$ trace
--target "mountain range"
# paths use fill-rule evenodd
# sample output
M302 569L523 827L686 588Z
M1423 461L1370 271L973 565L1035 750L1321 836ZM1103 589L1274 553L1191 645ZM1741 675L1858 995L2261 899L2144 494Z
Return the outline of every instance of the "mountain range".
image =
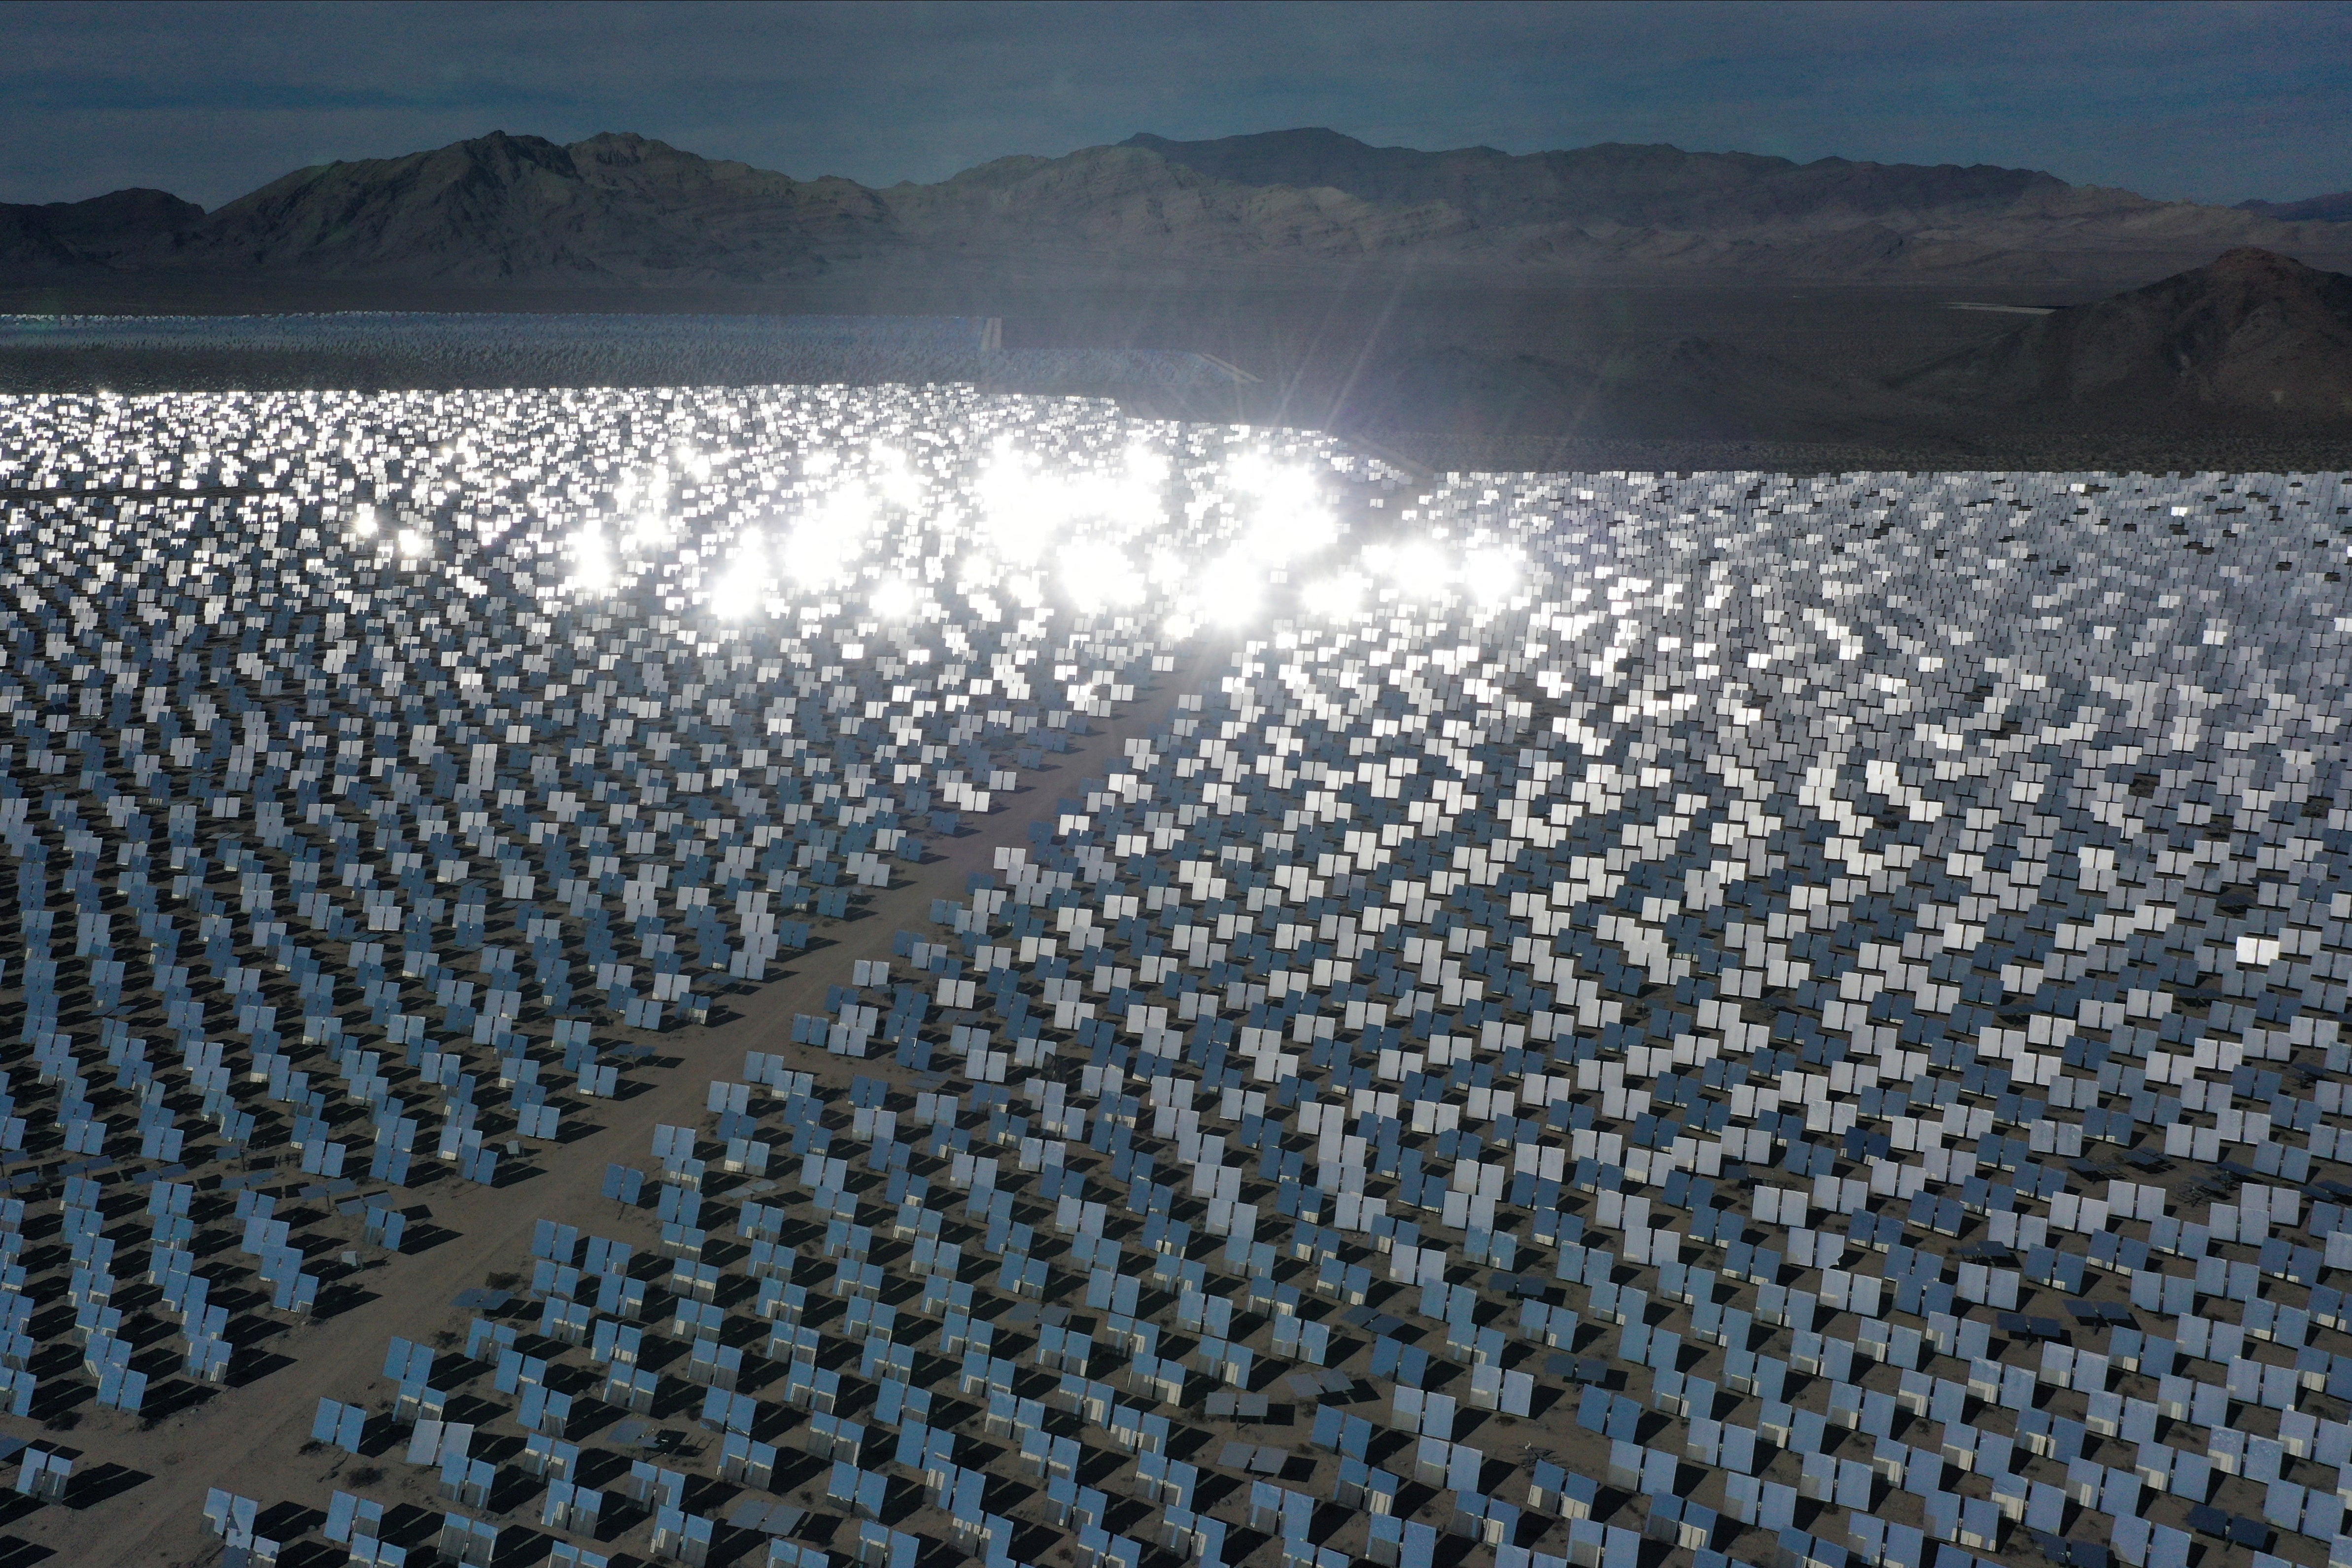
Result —
M871 267L975 266L1029 256L1121 269L1171 263L1389 263L1499 269L1532 275L1673 275L1863 281L2153 276L2186 259L2243 245L2311 256L2352 253L2352 235L2309 204L2258 211L2158 201L2023 170L1786 159L1618 144L1518 155L1482 147L1434 152L1370 145L1326 129L1187 141L1146 135L1056 158L1003 157L933 183L872 188L836 177L804 180L616 132L567 144L499 132L401 157L334 162L293 172L210 213L157 191L126 191L80 203L0 206L0 278L128 274L637 287L782 282Z
M2284 256L2252 247L2229 251L2208 266L2098 301L2039 317L2012 333L1894 380L1898 392L1981 408L2096 407L2111 416L2136 412L2158 417L2217 412L2352 423L2352 277L2315 269Z
M2352 223L2352 192L2340 192L2284 204L2252 200L2237 204L2237 209L2284 222L2316 222Z
M1478 441L1487 437L1860 444L1876 450L1986 452L2032 434L2352 431L2352 230L2327 199L2236 208L2161 202L2025 170L1784 159L1618 144L1538 153L1376 147L1325 129L1189 141L1144 135L1056 158L1003 157L929 184L805 180L617 132L567 144L499 132L402 157L328 163L291 172L210 213L161 191L131 189L85 202L0 207L0 277L43 311L63 299L236 298L237 308L317 308L319 298L463 298L457 308L668 308L665 300L724 299L726 308L1004 313L1034 346L1169 342L1246 361L1257 389L1195 414ZM0 356L11 385L163 383L193 369L125 356L47 356L37 342ZM2021 318L1942 308L1963 279L1978 303L2063 305ZM205 374L350 377L354 368L238 363ZM388 364L363 368L378 379L425 372Z

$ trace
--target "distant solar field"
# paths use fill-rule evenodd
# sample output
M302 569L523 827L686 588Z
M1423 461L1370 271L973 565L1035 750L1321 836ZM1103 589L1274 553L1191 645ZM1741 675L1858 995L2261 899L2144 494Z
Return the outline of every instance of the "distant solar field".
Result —
M1241 374L1214 359L1191 352L1151 350L1003 350L1000 319L980 317L339 312L236 316L0 316L0 350L34 349L154 353L362 356L397 362L425 379L479 382L488 371L512 385L738 383L973 383L1034 392L1116 391L1129 386L1181 389L1234 384Z

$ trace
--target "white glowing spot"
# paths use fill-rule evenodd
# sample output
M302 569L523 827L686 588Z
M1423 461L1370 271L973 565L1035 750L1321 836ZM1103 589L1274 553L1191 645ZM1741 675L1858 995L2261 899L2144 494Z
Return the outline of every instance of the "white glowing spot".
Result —
M658 548L669 542L675 536L676 529L670 519L656 513L648 512L640 516L630 524L624 536L625 547L634 551L643 551Z
M1263 564L1277 567L1328 548L1339 538L1339 523L1311 476L1300 470L1276 466L1260 458L1245 456L1228 465L1225 476L1238 513L1246 519L1239 547Z
M1507 601L1518 589L1522 565L1515 552L1500 549L1487 549L1471 552L1465 563L1464 580L1472 596L1484 605L1494 606Z
M902 579L892 579L885 581L877 588L869 601L875 614L887 621L901 621L912 615L919 605L919 594L914 586Z
M601 531L584 528L572 542L575 561L573 579L575 585L585 591L600 593L610 591L614 580L614 569L610 549Z
M1166 455L1150 448L1139 445L1130 448L1127 455L1128 478L1130 485L1153 492L1164 488L1171 471L1171 463Z
M819 513L804 521L793 533L785 553L788 575L804 586L817 589L840 585L853 577L865 552L873 521L871 500L862 486L853 486L833 494Z
M820 476L830 473L838 465L838 459L835 454L829 450L820 450L807 455L803 461L803 471L808 475Z
M367 538L374 536L380 528L373 507L363 507L360 510L352 525L352 531L357 537Z
M823 588L838 582L855 554L844 549L844 541L823 528L804 528L793 535L785 552L786 570L793 580L810 588Z
M1408 598L1425 597L1442 592L1454 575L1452 562L1444 553L1427 541L1416 541L1399 547L1366 550L1365 563Z
M982 536L988 549L1010 564L1027 564L1042 559L1055 539L1076 526L1096 523L1122 534L1160 522L1165 508L1158 476L1146 465L1143 472L1102 469L1047 474L1035 473L1017 454L1001 446L976 485Z
M402 529L397 536L396 548L401 557L407 559L416 559L430 556L432 547L429 537L415 529Z
M1328 620L1340 621L1353 619L1360 613L1367 585L1366 580L1355 574L1344 574L1320 580L1307 586L1301 592L1302 604L1308 613Z
M951 575L956 592L968 596L994 588L1002 575L998 563L985 556L975 554L964 557L959 563Z
M979 495L989 547L1006 561L1024 565L1037 559L1053 537L1060 519L1054 515L1051 493L1010 455L1000 455L979 478Z
M871 497L862 485L851 485L833 493L827 502L825 511L827 518L834 526L862 540L873 527L875 509Z
M876 471L875 484L882 497L890 505L903 508L912 508L920 502L923 493L922 481L910 468L906 455L893 448L877 447L870 455Z
M1263 569L1244 553L1235 551L1210 564L1200 576L1197 592L1189 609L1203 622L1234 625L1244 623L1257 615L1264 591Z
M1270 566L1283 565L1327 548L1338 538L1338 525L1328 513L1318 510L1279 510L1270 506L1264 507L1251 528L1243 537L1241 544L1254 558Z
M1227 488L1238 495L1255 496L1263 492L1273 471L1271 465L1262 456L1253 454L1245 454L1227 461L1223 476Z
M1145 582L1123 553L1107 542L1090 539L1076 542L1061 553L1061 574L1066 590L1077 609L1088 612L1130 605L1141 600Z
M764 595L769 573L762 539L756 534L747 534L739 546L736 554L712 585L709 600L712 613L723 620L740 620L752 613L760 605Z

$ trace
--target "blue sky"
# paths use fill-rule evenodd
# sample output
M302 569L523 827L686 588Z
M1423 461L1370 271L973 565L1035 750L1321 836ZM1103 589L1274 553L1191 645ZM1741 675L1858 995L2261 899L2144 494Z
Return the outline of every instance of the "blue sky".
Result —
M0 7L0 96L8 105L13 155L0 170L0 201L74 200L130 185L161 186L211 207L310 162L413 152L496 129L564 141L620 129L804 177L835 172L875 184L932 179L1009 152L1055 155L1147 130L1181 140L1320 124L1373 141L1433 149L1483 143L1518 152L1612 141L1881 162L1989 163L2046 169L2072 181L2196 200L2288 199L2352 187L2352 5L2299 4L19 4Z

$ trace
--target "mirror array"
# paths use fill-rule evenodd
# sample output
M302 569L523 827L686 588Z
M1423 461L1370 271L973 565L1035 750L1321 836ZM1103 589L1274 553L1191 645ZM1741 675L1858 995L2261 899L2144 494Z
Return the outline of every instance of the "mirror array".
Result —
M358 1561L1007 1563L1756 1563L2332 1561L2341 1551L2352 1364L2337 1343L2352 1185L2340 1166L2352 788L2343 772L2346 486L2336 476L1458 476L1419 486L1326 444L1125 421L1102 407L893 391L57 404L23 411L17 528L19 778L20 929L54 944L11 1071L37 1121L12 1234L43 1239L52 1200L71 1255L16 1243L21 1415L106 1379L110 1344L159 1343L110 1321L113 1249L138 1254L189 1360L227 1291L256 1319L318 1312L338 1281L275 1225L249 1150L320 1162L311 1184L506 1180L596 1102L591 1078L729 982L756 986L849 881L883 888L969 829L990 857L878 956L828 972L824 1009L734 1025L725 1075L604 1179L609 1221L545 1220L499 1277L415 1321L313 1417L324 1479L219 1477L204 1524L256 1561L316 1539ZM1119 737L1114 761L1017 835L990 820L1090 719ZM536 987L441 988L514 926L549 960ZM69 1499L77 1454L25 1448L25 1497ZM148 431L152 496L88 465ZM142 925L134 974L108 969L115 900ZM1200 653L1210 676L1158 712L1150 686ZM209 948L203 988L163 955L179 925ZM237 796L285 805L232 844ZM43 1317L86 1354L77 1371L31 1331ZM358 1202L373 1245L398 1208Z
M155 1423L286 1364L284 1333L347 1309L376 1260L435 1239L407 1187L528 1181L640 1085L663 1030L706 1022L975 815L1150 676L1157 644L1120 613L1176 545L1214 543L1223 500L1170 467L1204 438L1129 426L1074 404L1036 411L966 392L838 393L28 399L8 408L7 764L0 827L16 866L11 1073L0 1137L8 1271L5 1409L56 1428L103 1412ZM1084 583L1087 612L1064 611L1037 518L1084 536L1077 560L1110 559L1140 529L1162 553L1133 580ZM966 518L940 494L984 497ZM954 581L921 567L957 556Z

